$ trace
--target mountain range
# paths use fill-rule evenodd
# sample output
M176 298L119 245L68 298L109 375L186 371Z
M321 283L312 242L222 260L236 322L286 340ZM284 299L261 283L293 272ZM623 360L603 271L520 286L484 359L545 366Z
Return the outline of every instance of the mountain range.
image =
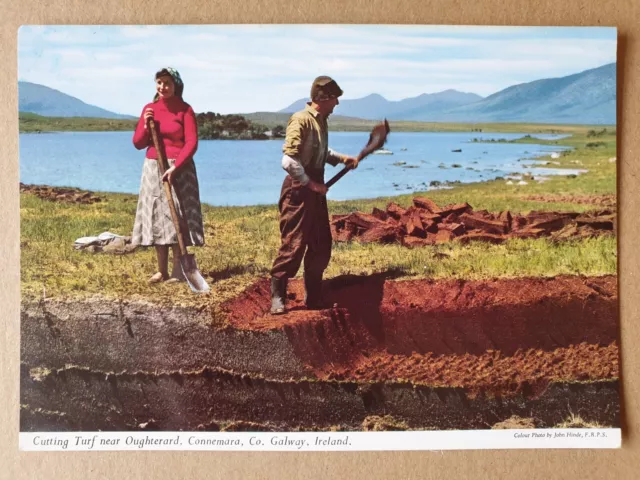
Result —
M19 112L27 112L49 117L83 117L117 119L132 119L137 117L115 113L93 105L88 104L72 96L46 86L24 81L18 81L19 105Z
M616 62L560 78L542 79L509 87L485 98L471 93L465 93L450 89L439 93L427 94L398 101L390 101L377 94L372 94L362 98L341 100L335 112L345 116L369 119L387 119L438 122L501 122L611 124L616 124ZM290 113L298 110L304 106L306 99L300 99L279 112Z
M359 99L340 99L340 106L336 109L342 115L367 119L375 119L383 117L398 120L420 120L419 116L426 110L433 113L443 112L455 107L470 104L484 99L480 96L472 93L465 93L451 89L431 94L422 94L418 96L397 101L390 101L375 93ZM300 99L279 112L283 113L292 113L303 108L308 99Z
M342 99L335 112L338 116L372 120L382 119L415 121L476 123L481 122L559 123L578 124L616 124L616 62L564 77L542 79L511 86L484 98L478 95L450 89L440 92L422 95L397 101L391 101L376 93L357 99ZM129 119L137 117L115 113L83 102L72 96L42 85L20 81L19 86L19 110L46 116L69 117L91 117L117 119ZM286 116L303 108L308 99L299 99L273 115Z

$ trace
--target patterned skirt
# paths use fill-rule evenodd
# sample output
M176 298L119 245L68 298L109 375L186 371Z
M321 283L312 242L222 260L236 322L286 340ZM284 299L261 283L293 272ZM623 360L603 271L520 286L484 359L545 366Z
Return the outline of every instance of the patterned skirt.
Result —
M178 243L177 236L162 181L162 176L156 160L146 158L144 162L139 196L132 237L132 244L145 246L158 245L170 245ZM185 244L199 246L204 245L204 232L197 176L194 162L190 159L174 173L172 191ZM169 164L173 165L175 160L169 158Z

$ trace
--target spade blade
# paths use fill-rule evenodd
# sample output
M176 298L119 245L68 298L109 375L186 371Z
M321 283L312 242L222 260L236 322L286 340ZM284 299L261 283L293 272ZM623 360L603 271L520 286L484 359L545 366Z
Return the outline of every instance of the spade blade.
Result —
M199 293L209 292L210 287L202 276L197 267L195 257L193 254L187 254L180 257L180 262L182 270L187 282L192 290L193 291Z

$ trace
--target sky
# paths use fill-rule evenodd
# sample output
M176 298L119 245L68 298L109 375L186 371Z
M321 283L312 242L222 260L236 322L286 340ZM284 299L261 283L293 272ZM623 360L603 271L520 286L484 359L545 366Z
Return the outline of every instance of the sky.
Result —
M163 67L171 66L179 70L185 85L184 98L197 112L240 113L281 110L298 99L308 97L312 80L319 75L331 75L344 91L343 99L353 99L376 93L392 101L450 89L487 96L512 85L539 79L566 76L616 61L616 29L609 27L509 27L378 25L211 25L163 26L21 26L18 40L18 79L48 86L105 109L122 114L139 115L143 107L154 95L154 73Z

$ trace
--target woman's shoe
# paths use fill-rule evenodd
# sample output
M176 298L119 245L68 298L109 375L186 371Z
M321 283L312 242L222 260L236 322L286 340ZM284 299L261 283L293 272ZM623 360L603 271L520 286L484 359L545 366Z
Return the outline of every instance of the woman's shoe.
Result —
M159 283L167 279L166 278L161 272L157 272L149 278L148 283L150 284L154 284Z

